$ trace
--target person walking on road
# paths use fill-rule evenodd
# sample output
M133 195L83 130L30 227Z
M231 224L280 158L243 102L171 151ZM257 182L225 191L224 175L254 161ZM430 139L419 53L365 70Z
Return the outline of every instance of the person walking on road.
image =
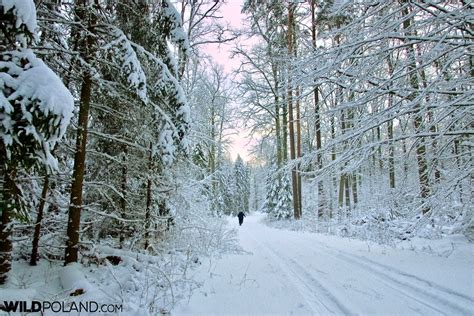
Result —
M239 226L241 226L243 222L243 217L244 219L245 215L243 212L239 212L237 216L238 216L239 222Z

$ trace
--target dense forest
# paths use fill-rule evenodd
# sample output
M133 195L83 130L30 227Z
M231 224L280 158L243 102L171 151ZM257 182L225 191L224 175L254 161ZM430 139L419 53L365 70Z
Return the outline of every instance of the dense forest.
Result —
M306 1L244 0L241 7L246 22L239 28L228 26L220 11L227 1L75 0L50 1L34 0L2 0L0 4L0 284L12 285L9 276L17 263L27 261L32 267L46 261L57 266L78 263L84 267L125 262L161 289L153 296L144 295L143 307L151 313L174 304L174 290L191 291L197 285L185 276L189 266L198 264L203 258L223 251L236 252L235 233L225 227L225 216L257 211L265 213L270 224L392 244L415 237L440 238L449 234L464 234L471 238L474 231L472 150L474 87L474 9L470 1L390 1L312 0ZM237 126L250 132L253 146L250 158L230 158L231 135ZM214 46L226 46L240 66L231 73L205 52Z
M472 133L472 74L474 60L470 54L472 47L472 11L467 3L456 2L442 3L404 1L365 3L336 3L285 4L275 1L264 5L248 2L244 9L249 13L252 33L263 40L249 51L238 50L245 60L241 88L247 106L242 110L254 124L254 131L262 135L261 148L274 150L262 150L262 159L273 162L274 171L267 174L272 185L263 208L277 217L317 216L323 222L333 218L347 218L370 214L372 209L386 220L420 215L441 225L456 221L466 224L471 220L467 202L471 197L472 174L470 137Z

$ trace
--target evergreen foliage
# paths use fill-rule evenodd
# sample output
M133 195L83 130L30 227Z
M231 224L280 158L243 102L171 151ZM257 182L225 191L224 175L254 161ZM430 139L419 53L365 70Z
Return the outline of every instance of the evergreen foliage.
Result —
M282 170L274 170L267 173L266 188L266 197L263 205L262 206L262 211L277 219L287 219L292 217L292 196L290 180L288 174Z
M248 214L249 209L250 187L250 171L245 165L240 155L236 158L234 165L235 192L235 200L236 208L235 212L238 213L241 211Z
M52 151L65 133L73 114L74 101L72 96L54 72L28 48L36 37L36 15L33 0L21 2L17 1L7 1L0 6L0 18L2 29L0 35L0 195L1 222L0 227L0 284L4 284L11 266L12 247L11 236L13 227L12 218L22 219L29 218L26 207L29 203L21 198L23 194L16 178L17 173L35 166L47 167L49 172L58 168L57 161L53 156Z

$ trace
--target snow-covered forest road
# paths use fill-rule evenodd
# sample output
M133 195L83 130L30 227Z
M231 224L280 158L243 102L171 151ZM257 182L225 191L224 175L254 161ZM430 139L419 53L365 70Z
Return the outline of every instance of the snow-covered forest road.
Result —
M213 262L204 262L198 274L205 284L186 301L172 311L172 315L212 314L216 315L245 314L261 315L265 314L306 315L351 314L374 315L411 315L415 314L432 315L474 315L473 258L470 245L455 256L444 257L406 250L401 250L338 237L273 229L260 223L261 215L254 215L246 218L242 227L238 227L237 218L229 225L237 227L241 245L247 253L242 255L229 255Z

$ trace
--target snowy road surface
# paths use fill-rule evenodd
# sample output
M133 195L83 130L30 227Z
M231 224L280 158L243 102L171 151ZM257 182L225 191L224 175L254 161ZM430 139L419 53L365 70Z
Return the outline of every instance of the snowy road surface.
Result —
M184 301L172 311L173 315L332 315L474 315L474 258L471 245L456 255L446 257L368 244L364 242L332 236L272 229L260 223L261 215L254 215L246 218L242 227L238 227L236 219L230 224L238 229L241 245L249 254L237 255L228 255L216 261L204 263L197 273L205 285L194 292L188 301Z

